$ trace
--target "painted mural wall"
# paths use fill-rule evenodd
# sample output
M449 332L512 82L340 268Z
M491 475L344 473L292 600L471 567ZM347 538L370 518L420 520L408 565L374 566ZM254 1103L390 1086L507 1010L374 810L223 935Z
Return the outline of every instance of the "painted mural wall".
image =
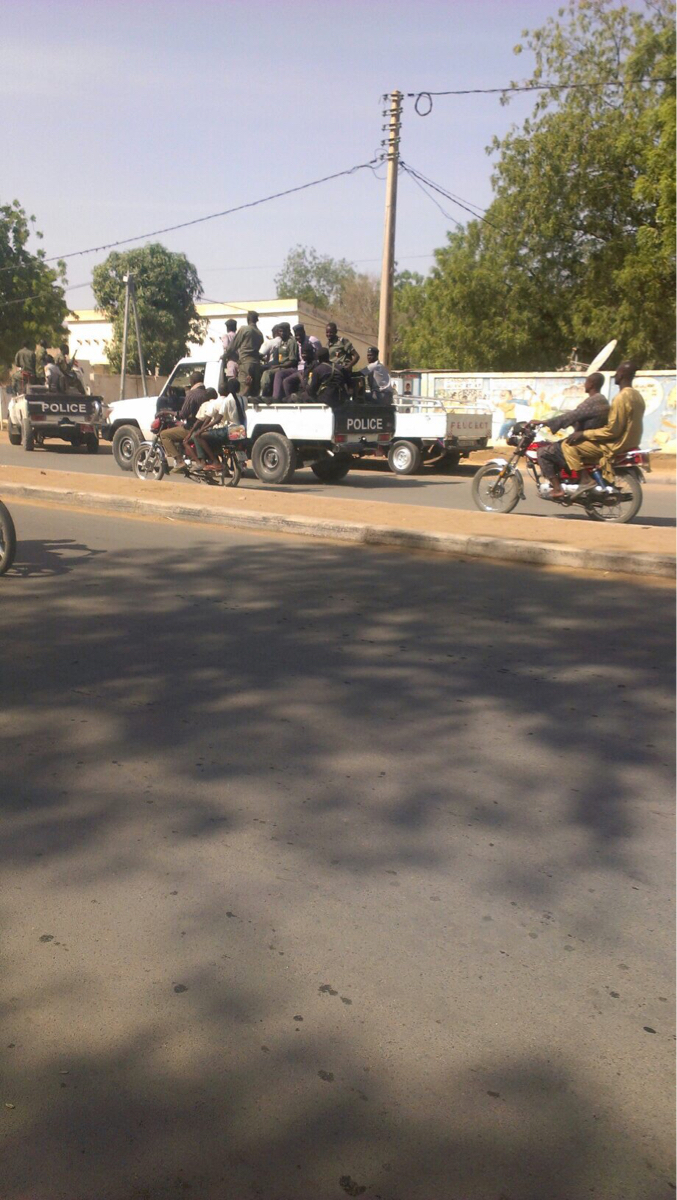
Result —
M467 374L428 371L424 372L399 372L394 377L395 387L400 395L440 400L446 406L490 408L492 412L492 441L503 441L514 423L521 420L542 419L554 413L575 408L585 397L584 386L585 374L573 374L568 372L507 374L503 373ZM675 454L677 433L675 410L677 389L675 372L665 371L639 372L634 383L646 401L643 447ZM604 392L611 400L617 389L613 381L613 372L605 372Z

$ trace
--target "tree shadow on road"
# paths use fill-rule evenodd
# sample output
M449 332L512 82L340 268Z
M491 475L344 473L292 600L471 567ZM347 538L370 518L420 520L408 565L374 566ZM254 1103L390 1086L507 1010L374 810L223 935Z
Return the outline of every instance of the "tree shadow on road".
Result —
M37 889L43 905L7 944L3 978L6 1096L21 1098L29 1077L39 1091L11 1114L6 1199L141 1200L180 1196L315 1200L361 1194L393 1200L577 1200L587 1194L655 1200L667 1194L660 1136L647 1162L645 1124L625 1125L591 1064L550 1047L559 1018L535 1004L537 1032L493 1035L493 1012L508 1007L516 1026L527 1019L531 974L543 969L569 989L579 987L571 952L613 955L627 933L614 910L613 888L648 876L637 797L647 771L671 788L671 594L643 584L282 540L195 537L191 553L178 552L155 525L162 546L99 555L78 542L48 550L48 564L65 549L79 552L68 568L3 581L2 841L0 859L15 923L25 906L15 888ZM390 915L390 946L365 969L359 944ZM524 963L513 965L500 947L504 929L521 930ZM148 973L125 970L125 937L143 947ZM398 978L409 970L422 976L414 1012ZM123 894L130 922L106 919L106 905ZM469 953L486 959L485 978L465 967ZM422 895L432 915L419 927ZM456 960L462 990L444 961ZM558 945L545 944L554 923Z

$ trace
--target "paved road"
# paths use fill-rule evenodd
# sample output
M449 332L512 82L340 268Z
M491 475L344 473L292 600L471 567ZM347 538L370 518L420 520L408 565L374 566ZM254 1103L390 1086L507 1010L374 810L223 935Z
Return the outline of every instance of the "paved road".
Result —
M372 500L474 510L470 489L475 466L471 460L461 465L459 472L451 475L436 474L429 467L416 477L395 477L385 463L371 462L363 469L354 471L339 485L329 487L317 481L309 468L298 472L292 485L274 489L278 491L320 491L325 496L366 498ZM12 447L4 440L0 445L0 463L50 470L57 469L118 475L119 469L107 444L103 442L98 456L91 456L84 450L74 451L68 446L49 442L46 448L27 455L21 447ZM640 523L667 525L675 525L675 482L668 483L655 481L648 477ZM558 516L567 520L588 520L585 516L574 511L559 511L536 495L535 488L527 481L528 494L527 502L519 506L518 512L524 515ZM260 484L250 468L240 486L270 490L269 485ZM194 491L195 485L174 477L163 486L185 486Z
M338 1200L361 1194L371 1200L663 1200L673 1196L672 849L672 604L667 587L228 533L204 527L105 517L13 504L20 542L15 572L1 580L3 969L0 973L2 1200L227 1200Z

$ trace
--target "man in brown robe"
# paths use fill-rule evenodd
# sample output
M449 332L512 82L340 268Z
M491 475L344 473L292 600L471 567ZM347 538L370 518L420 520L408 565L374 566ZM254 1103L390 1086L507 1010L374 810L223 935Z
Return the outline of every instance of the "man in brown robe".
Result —
M612 402L607 423L599 428L574 434L561 446L568 468L579 472L599 465L606 483L613 484L615 478L612 465L614 457L623 452L640 446L643 430L644 400L640 393L632 387L636 369L633 363L626 361L619 366L615 375L615 382L620 389Z

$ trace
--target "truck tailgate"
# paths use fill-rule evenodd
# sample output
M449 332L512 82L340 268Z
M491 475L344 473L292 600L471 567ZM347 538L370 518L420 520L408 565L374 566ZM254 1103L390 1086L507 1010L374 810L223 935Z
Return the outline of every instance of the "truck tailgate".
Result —
M98 397L54 393L46 393L41 396L27 396L28 414L32 420L42 422L47 421L54 424L67 423L77 423L92 424L100 422L102 405Z

